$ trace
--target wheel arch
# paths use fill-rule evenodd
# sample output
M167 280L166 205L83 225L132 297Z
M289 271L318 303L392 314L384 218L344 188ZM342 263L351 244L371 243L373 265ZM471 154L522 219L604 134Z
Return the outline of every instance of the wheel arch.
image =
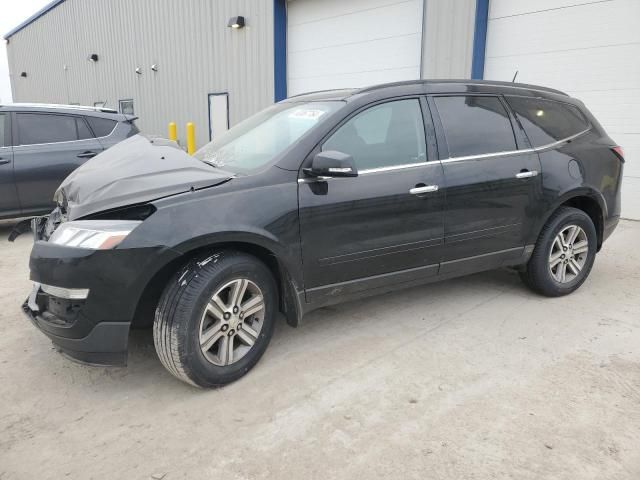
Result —
M566 193L557 199L539 225L537 230L539 236L542 229L552 215L561 207L572 207L581 210L587 214L593 222L596 229L598 244L598 252L602 246L604 234L604 220L607 215L607 208L606 203L602 195L594 189L586 188L575 190Z
M278 252L278 247L274 248L273 239L259 238L253 235L239 235L234 237L226 233L220 236L209 236L190 240L184 244L173 249L181 254L172 259L158 269L147 283L138 301L132 323L133 328L149 327L153 322L155 309L162 293L171 277L186 263L194 258L201 257L223 250L235 250L247 253L259 259L268 267L277 282L279 302L279 311L284 314L288 324L294 327L298 326L302 313L298 292L301 288L301 283L293 275L295 274L290 263L283 260L283 255Z

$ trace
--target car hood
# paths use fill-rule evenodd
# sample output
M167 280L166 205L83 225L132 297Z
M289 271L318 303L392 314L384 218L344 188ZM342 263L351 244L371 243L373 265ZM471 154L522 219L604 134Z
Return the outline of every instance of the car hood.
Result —
M112 147L88 161L73 172L66 178L55 193L55 200L59 204L69 220L75 219L106 210L155 200L163 197L214 186L225 182L232 178L233 174L206 164L188 155L174 142L162 138L136 135Z

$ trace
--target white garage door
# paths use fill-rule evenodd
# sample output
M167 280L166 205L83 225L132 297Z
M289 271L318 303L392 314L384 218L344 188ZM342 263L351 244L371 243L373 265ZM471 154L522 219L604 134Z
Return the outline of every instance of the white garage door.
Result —
M560 89L584 101L614 140L624 147L626 158L622 213L623 217L640 218L640 0L587 1L583 0L490 0L485 67L484 78L510 81L515 72L519 71L517 81L544 85Z
M420 78L421 43L423 4L421 0L290 0L287 5L287 80L289 96L305 92L336 88L357 87L387 82Z

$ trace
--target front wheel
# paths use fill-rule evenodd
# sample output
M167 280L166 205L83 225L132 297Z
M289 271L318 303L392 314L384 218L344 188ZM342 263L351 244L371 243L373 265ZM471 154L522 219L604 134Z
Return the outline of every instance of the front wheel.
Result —
M159 358L165 367L176 377L188 383L204 388L224 385L241 377L256 364L266 349L273 333L277 304L276 285L269 269L255 257L240 252L224 251L191 261L175 275L166 288L157 307L154 324L154 341Z
M562 207L552 216L544 227L539 237L532 255L524 271L520 273L521 277L525 284L535 291L546 296L554 297L568 294L579 288L589 275L595 259L597 248L597 236L595 227L590 217L583 211L568 207Z

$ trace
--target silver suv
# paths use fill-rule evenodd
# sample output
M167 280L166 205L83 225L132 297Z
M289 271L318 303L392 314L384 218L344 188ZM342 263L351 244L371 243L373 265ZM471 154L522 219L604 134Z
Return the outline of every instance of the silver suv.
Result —
M0 106L0 218L11 218L51 212L54 207L53 195L60 183L75 169L89 159L126 138L138 133L134 121L137 117L121 114L112 109L66 105L10 104Z

